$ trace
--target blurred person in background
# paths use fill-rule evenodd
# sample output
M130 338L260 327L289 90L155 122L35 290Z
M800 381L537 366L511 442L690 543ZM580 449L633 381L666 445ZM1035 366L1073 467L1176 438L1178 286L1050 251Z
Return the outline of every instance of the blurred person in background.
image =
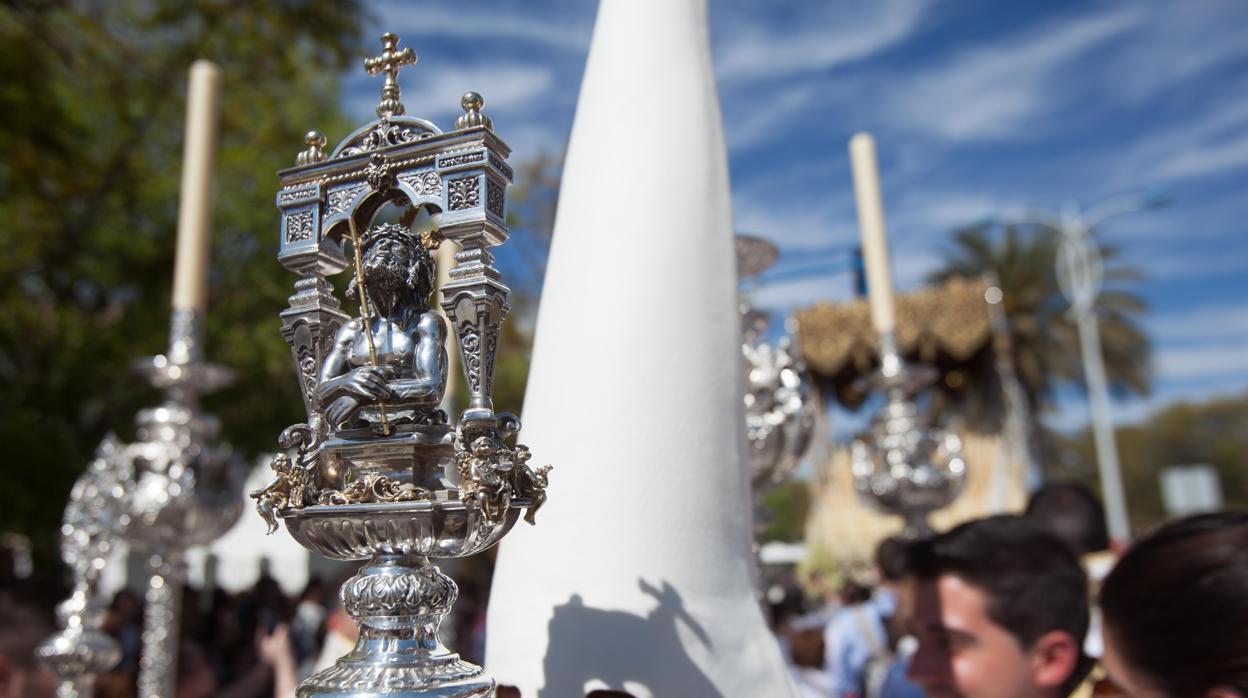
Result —
M1096 601L1101 582L1112 568L1115 558L1108 533L1104 509L1099 499L1087 486L1072 482L1047 483L1032 494L1024 514L1026 518L1066 543L1079 558L1089 581L1089 598L1090 624L1084 644L1084 653L1095 660L1100 660L1103 652L1100 611ZM1089 677L1074 695L1080 698L1099 694L1105 683L1105 671L1098 661L1089 672Z
M1106 553L1110 547L1104 509L1096 495L1085 485L1072 482L1057 482L1046 484L1032 494L1027 505L1024 516L1064 542L1080 557Z
M115 671L130 675L137 674L141 639L143 616L143 608L137 596L132 591L123 588L114 595L103 624L103 630L117 641L122 651L122 659Z
M44 613L40 613L37 609L16 600L16 594L11 597L7 595L0 595L0 698L52 698L56 695L57 677L36 661L35 650L40 643L54 632L53 626Z
M179 653L177 693L175 698L294 698L297 681L295 662L286 625L278 624L271 633L260 628L255 637L254 653L257 661L222 688L203 648L194 640L183 638Z
M879 612L873 603L871 589L849 579L842 583L839 593L841 607L832 618L824 631L825 653L825 670L833 698L862 698L866 696L877 696L885 674L893 659L883 621Z
M956 696L963 698L1064 698L1077 688L1092 664L1081 649L1089 622L1086 577L1072 549L1023 517L1004 515L967 522L937 537L911 545L908 570L913 577L913 625L920 644L910 663L909 676L929 697Z
M906 679L910 659L917 647L917 641L909 632L912 611L906 589L909 561L909 543L900 537L890 537L881 541L875 550L874 561L879 583L872 599L872 605L879 616L887 637L890 658L882 676L878 678L878 687L867 685L865 698L924 698L920 687Z
M318 577L313 576L307 583L296 604L290 626L290 638L300 676L305 677L311 674L324 636L326 619L328 615L326 604L328 594L324 582Z
M1099 597L1103 613L1105 649L1104 662L1112 680L1126 695L1153 698L1248 698L1248 512L1225 512L1199 515L1163 524L1134 543L1106 578Z

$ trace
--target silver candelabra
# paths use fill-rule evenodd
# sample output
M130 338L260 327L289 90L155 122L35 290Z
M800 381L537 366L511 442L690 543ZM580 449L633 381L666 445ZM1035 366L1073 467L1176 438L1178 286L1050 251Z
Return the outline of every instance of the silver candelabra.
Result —
M139 698L171 698L175 695L182 588L186 578L185 550L211 542L231 528L240 515L243 465L228 449L214 443L220 427L216 419L199 408L199 396L230 384L233 373L203 360L203 316L194 310L173 310L168 353L137 362L133 368L166 395L165 402L158 407L142 410L137 417L137 441L118 448L111 459L115 468L128 480L126 507L129 523L124 534L135 548L148 554L149 579L145 595L145 612L139 680Z
M901 357L894 333L882 333L879 344L881 366L879 371L868 379L869 385L884 393L886 404L873 419L867 436L852 443L852 470L855 489L867 505L880 511L902 517L905 523L903 537L916 538L930 534L931 528L927 521L928 513L952 503L965 484L966 466L961 453L961 440L953 432L931 426L929 418L916 405L914 398L935 380L935 370L926 366L908 365Z
M272 532L282 520L290 534L308 549L334 559L368 561L340 590L345 609L361 628L355 650L299 685L298 696L432 696L458 698L494 695L494 680L441 644L436 630L457 597L457 585L429 560L471 555L491 547L511 529L525 508L529 523L545 499L548 467L529 467L529 449L508 441L520 428L515 416L493 411L493 370L508 294L488 248L506 241L505 191L512 178L508 147L495 134L480 94L466 93L455 129L445 133L429 121L406 115L397 80L399 68L417 62L411 48L399 49L397 35L385 34L382 54L364 61L367 73L385 75L376 119L358 129L327 153L325 136L311 131L294 167L281 172L277 204L281 214L278 262L300 276L282 320L282 331L291 349L308 419L282 432L273 481L253 495ZM447 333L456 337L469 403L454 424L440 407L447 385ZM457 244L456 263L442 289L444 318L429 304L437 283L431 250L447 242ZM409 226L377 220L387 204L412 212L425 208L437 218L437 228L417 235ZM359 302L358 316L345 312L328 278L351 268L346 294Z
M58 676L57 698L92 698L96 676L112 669L122 659L119 644L101 630L105 609L96 592L97 581L118 536L123 534L129 520L125 507L127 482L121 478L112 461L119 447L114 439L108 438L100 445L95 459L73 487L63 516L61 544L62 559L74 574L73 594L57 608L61 631L46 640L36 651L38 658Z

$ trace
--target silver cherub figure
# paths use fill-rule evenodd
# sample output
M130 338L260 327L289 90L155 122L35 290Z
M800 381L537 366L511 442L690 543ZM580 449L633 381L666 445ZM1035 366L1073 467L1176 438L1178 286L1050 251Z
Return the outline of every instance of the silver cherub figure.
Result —
M346 294L353 297L359 294L359 285L363 283L368 312L342 325L322 366L317 395L331 429L372 426L383 423L446 424L447 416L439 408L447 381L446 326L444 320L428 304L435 285L436 268L432 256L416 235L400 225L382 224L371 228L360 241L363 279L353 279Z

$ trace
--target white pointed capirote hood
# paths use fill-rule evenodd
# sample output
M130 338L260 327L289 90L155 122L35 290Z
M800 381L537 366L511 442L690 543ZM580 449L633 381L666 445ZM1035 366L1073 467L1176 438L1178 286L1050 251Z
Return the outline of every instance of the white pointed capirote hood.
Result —
M518 686L525 698L578 698L593 688L614 688L644 697L782 697L794 694L780 654L754 599L750 543L751 517L743 459L742 370L728 174L718 101L709 50L706 0L601 0L565 167L559 209L538 320L521 439L533 449L535 463L552 463L548 501L533 528L521 523L502 544L489 603L486 667L501 683Z

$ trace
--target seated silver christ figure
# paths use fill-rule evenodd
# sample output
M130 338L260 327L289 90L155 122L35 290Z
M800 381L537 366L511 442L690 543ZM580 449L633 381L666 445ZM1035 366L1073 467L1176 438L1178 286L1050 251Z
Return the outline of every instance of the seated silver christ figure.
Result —
M428 305L434 288L436 269L432 256L416 235L400 225L382 224L371 228L360 241L363 279L353 278L346 292L352 298L364 291L363 306L368 312L342 325L335 338L333 348L323 363L317 396L331 430L378 427L384 418L392 425L408 423L425 425L446 424L447 416L439 407L447 380L446 327L443 318Z

